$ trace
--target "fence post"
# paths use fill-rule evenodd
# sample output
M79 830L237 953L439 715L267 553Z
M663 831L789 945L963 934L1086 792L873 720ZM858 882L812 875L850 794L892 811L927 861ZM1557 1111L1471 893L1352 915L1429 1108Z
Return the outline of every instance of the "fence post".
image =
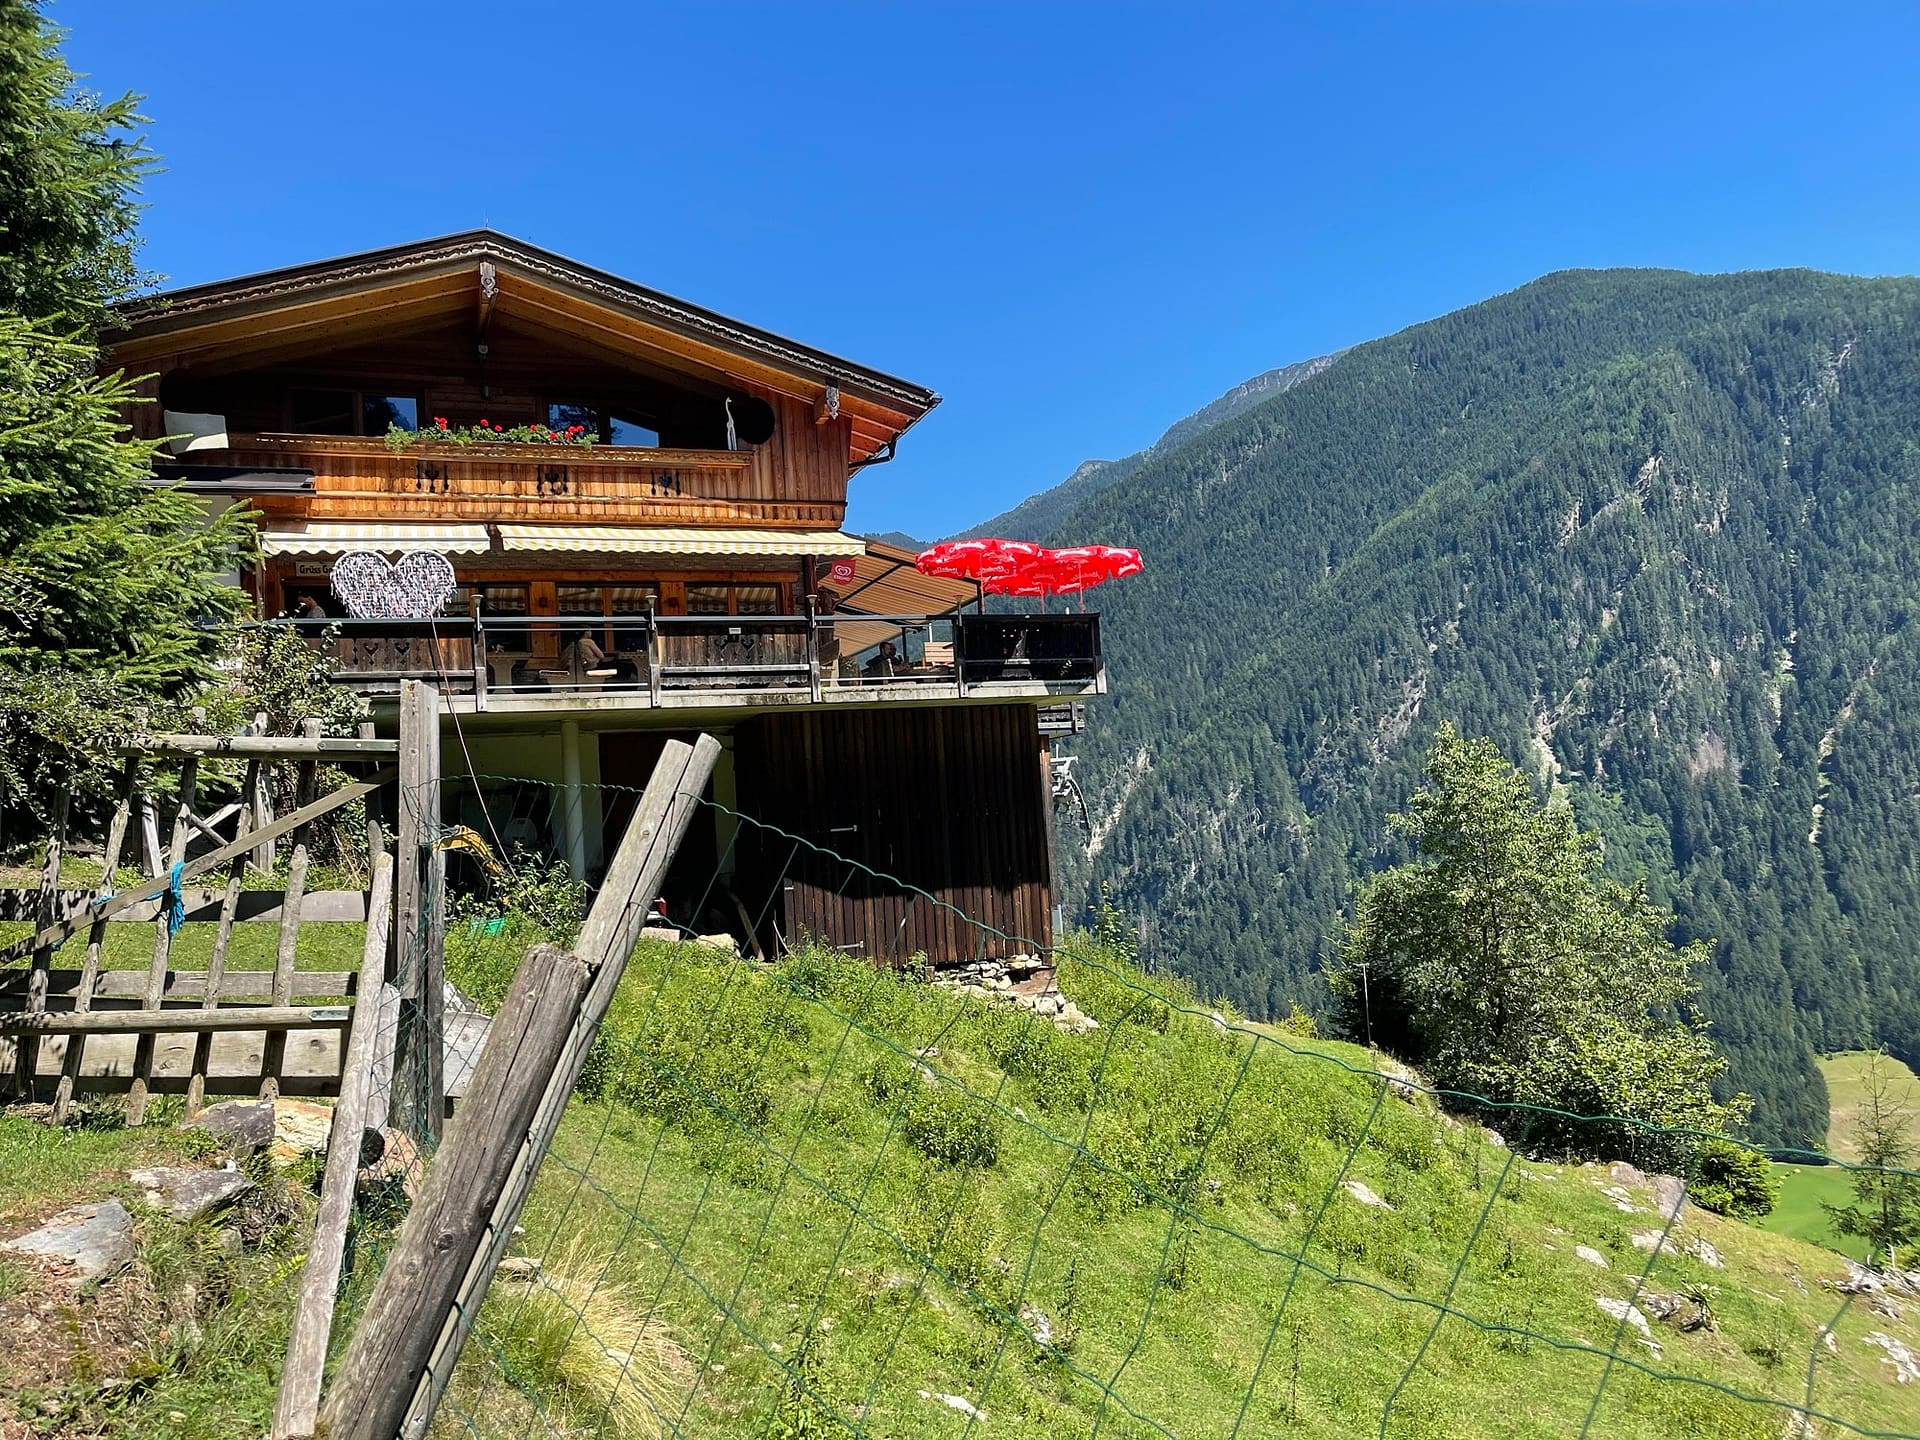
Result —
M710 735L692 744L669 742L634 812L571 956L541 945L529 952L492 1027L448 1140L430 1166L427 1190L408 1218L322 1407L322 1430L333 1440L390 1440L399 1432L413 1440L424 1436L582 1069L647 914L648 905L680 842L721 748ZM578 984L567 1028L550 1051L544 1029L536 1055L529 1019L507 1012L525 992L556 993ZM457 1216L444 1210L452 1196L463 1204ZM512 1075L494 1078L490 1066Z
M365 945L354 1005L354 1022L343 1051L339 1100L334 1110L314 1238L306 1258L272 1422L272 1440L302 1440L313 1435L322 1384L322 1376L359 1167L363 1131L373 1096L376 1051L380 1041L381 983L385 965L392 893L392 857L381 848L377 823L370 827L372 864Z
M438 1142L444 1126L443 961L435 940L442 932L441 918L434 912L445 902L427 874L440 821L439 690L430 683L407 679L401 683L399 718L399 766L395 854L396 888L391 974L401 993L393 1077L393 1103L398 1123L423 1150Z
M541 1097L541 1082L562 1053L590 978L585 962L551 946L536 946L527 954L493 1023L448 1139L431 1161L422 1193L410 1211L336 1375L322 1414L321 1426L331 1440L390 1440L397 1434L446 1317L520 1152Z

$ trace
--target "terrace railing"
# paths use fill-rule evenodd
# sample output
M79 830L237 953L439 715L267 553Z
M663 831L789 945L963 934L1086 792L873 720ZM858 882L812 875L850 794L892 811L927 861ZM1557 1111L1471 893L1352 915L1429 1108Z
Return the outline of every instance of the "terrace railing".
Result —
M396 689L401 679L431 679L453 693L474 693L481 705L498 696L564 697L627 694L655 706L691 691L746 701L773 691L800 692L818 700L855 691L883 696L992 694L1038 684L1070 694L1094 689L1103 675L1097 615L873 615L841 612L829 615L592 615L449 617L432 620L283 620L270 623L295 629L330 654L339 682L370 693Z

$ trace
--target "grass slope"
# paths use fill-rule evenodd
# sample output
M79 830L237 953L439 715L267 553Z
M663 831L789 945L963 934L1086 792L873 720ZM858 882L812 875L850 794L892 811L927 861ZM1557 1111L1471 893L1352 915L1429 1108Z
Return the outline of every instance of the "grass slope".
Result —
M1851 1162L1859 1157L1854 1133L1857 1111L1865 1096L1866 1075L1872 1052L1854 1051L1825 1056L1818 1062L1829 1095L1829 1119L1826 1148L1828 1154ZM1887 1055L1881 1060L1889 1085L1889 1099L1914 1115L1916 1124L1920 1124L1920 1077L1899 1060Z
M1761 1223L1768 1230L1827 1247L1864 1261L1869 1247L1861 1238L1840 1235L1824 1206L1850 1204L1855 1200L1848 1171L1841 1167L1780 1164L1773 1168L1781 1190L1774 1211ZM1824 1056L1819 1062L1831 1104L1825 1151L1840 1160L1857 1161L1858 1151L1854 1136L1855 1114L1864 1095L1866 1068L1872 1052L1856 1051ZM1884 1057L1894 1100L1914 1112L1920 1122L1920 1078L1896 1058Z
M1913 1397L1863 1337L1875 1329L1920 1346L1920 1324L1872 1315L1820 1286L1843 1269L1832 1253L1689 1208L1654 1260L1632 1238L1662 1228L1646 1185L1609 1195L1606 1169L1533 1162L1376 1078L1364 1050L1229 1025L1164 1000L1086 951L1062 954L1061 986L1101 1027L1073 1036L1034 1016L811 952L767 971L691 946L642 945L525 1216L521 1251L546 1260L552 1289L494 1288L440 1423L443 1434L592 1434L636 1339L661 1432L693 1436L961 1436L975 1405L989 1434L1156 1436L1731 1437L1776 1440L1812 1374L1812 1409L1869 1432L1916 1431ZM1625 1300L1641 1290L1706 1304L1715 1323L1687 1333L1656 1320L1647 1343L1595 1303ZM1724 1270L1675 1248L1698 1240L1716 1247ZM555 1321L555 1308L600 1314L583 1328ZM1343 1181L1357 1181L1392 1208L1364 1203Z

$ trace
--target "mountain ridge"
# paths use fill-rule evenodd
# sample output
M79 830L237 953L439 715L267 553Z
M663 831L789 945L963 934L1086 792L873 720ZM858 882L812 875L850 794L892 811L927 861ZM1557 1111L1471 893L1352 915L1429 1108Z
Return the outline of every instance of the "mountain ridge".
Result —
M1100 596L1112 692L1077 745L1101 844L1065 858L1071 901L1106 885L1142 922L1154 954L1259 1015L1314 1000L1355 883L1405 854L1383 820L1409 794L1437 719L1486 735L1568 797L1624 877L1638 872L1680 915L1680 933L1717 940L1707 1002L1738 1083L1757 1097L1756 1133L1786 1143L1819 1136L1826 1112L1813 1050L1876 1041L1906 1057L1920 1046L1920 911L1899 878L1920 847L1920 824L1894 796L1920 793L1920 767L1897 717L1920 702L1920 660L1908 625L1920 476L1904 420L1920 401L1920 283L1793 270L1715 276L1643 271L1567 271L1349 351L1318 383L1275 394L1171 453L1155 456L1064 518L1050 539L1150 545L1147 572Z
M1132 475L1153 458L1173 451L1271 397L1315 376L1334 364L1345 351L1339 351L1267 370L1235 386L1212 401L1174 423L1149 447L1117 460L1089 459L1081 462L1065 480L1031 496L1005 512L949 538L996 537L1038 541L1053 533L1067 514L1093 496Z

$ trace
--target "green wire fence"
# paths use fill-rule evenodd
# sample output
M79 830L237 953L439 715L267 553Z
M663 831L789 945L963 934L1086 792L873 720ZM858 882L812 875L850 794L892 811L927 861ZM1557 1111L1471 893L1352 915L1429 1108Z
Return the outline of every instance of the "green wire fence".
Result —
M882 966L797 935L766 959L695 939L710 895L733 874L736 844L832 862L866 886L904 883L707 799L725 845L664 936L642 940L538 1180L510 1258L488 1292L430 1433L469 1437L1152 1436L1920 1436L1920 1306L1847 1260L1706 1212L1685 1198L1686 1160L1708 1136L1437 1091L1365 1049L1244 1021L1078 937L1048 948L974 926L982 952L1023 949L1039 967L1008 991L945 984L900 956ZM423 1166L424 1154L363 1197L333 1338L342 1345ZM538 936L520 921L457 909L446 940L449 979L486 996ZM1669 1162L1681 1179L1534 1150L1533 1136L1598 1143Z

